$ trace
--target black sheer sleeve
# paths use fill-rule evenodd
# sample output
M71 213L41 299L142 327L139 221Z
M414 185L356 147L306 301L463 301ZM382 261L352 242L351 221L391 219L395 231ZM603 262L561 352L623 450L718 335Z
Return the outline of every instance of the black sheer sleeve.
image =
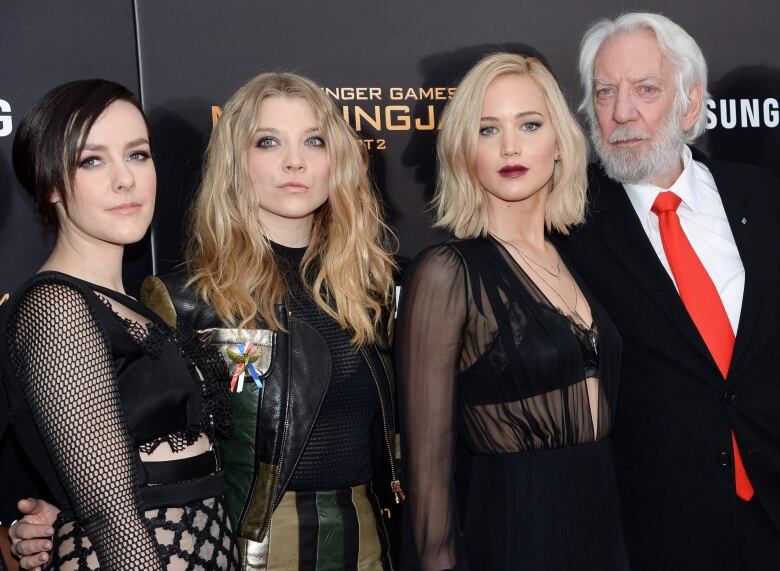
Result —
M21 382L36 424L76 515L88 534L97 552L101 568L114 570L163 569L156 551L156 543L142 519L136 489L135 453L123 418L110 348L103 332L84 294L71 285L59 282L50 282L37 285L28 290L15 309L8 334L12 363Z
M460 363L467 312L467 284L464 267L458 253L446 244L425 251L415 263L401 293L401 307L396 335L396 359L402 395L402 416L408 493L407 512L410 519L418 564L426 571L455 568L457 563L457 510L454 491L454 463L456 436L456 380Z

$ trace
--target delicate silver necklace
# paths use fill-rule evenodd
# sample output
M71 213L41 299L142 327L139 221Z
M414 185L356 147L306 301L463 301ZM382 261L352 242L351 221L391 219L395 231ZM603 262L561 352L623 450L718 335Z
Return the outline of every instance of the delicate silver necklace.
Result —
M558 297L568 312L564 317L569 317L576 323L580 325L586 334L595 354L598 354L598 341L595 327L586 323L584 319L577 310L579 297L579 288L572 275L571 279L575 296L573 308L568 304L562 294L535 269L533 265L528 264L529 269ZM557 276L545 267L537 262L533 262L543 269L548 274L560 281L560 256L558 253ZM491 233L491 235L503 243L510 245L527 262L531 259L524 255L517 247L510 243Z
M557 258L554 271L550 269L545 265L535 260L523 252L514 244L490 232L491 236L514 249L529 266L529 267L534 268L529 264L534 264L540 268L551 277L560 282L561 276L561 260L560 255L556 252Z

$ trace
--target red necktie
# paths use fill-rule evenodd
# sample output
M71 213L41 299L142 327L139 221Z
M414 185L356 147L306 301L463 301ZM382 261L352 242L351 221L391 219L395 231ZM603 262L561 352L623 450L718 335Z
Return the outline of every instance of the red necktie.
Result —
M672 192L660 192L651 209L658 217L662 244L682 301L716 363L724 379L727 377L733 351L735 337L718 291L687 238L681 226L676 210L682 199ZM753 497L754 491L746 473L733 432L732 439L737 496L748 502Z

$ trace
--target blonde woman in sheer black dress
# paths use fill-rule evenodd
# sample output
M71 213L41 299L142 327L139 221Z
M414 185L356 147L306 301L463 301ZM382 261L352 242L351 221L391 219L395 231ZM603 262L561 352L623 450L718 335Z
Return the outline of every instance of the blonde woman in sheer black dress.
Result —
M402 292L396 347L406 453L407 513L414 545L406 550L408 567L429 571L448 569L594 571L628 570L621 529L609 438L613 422L621 341L601 307L547 239L548 232L564 233L582 220L585 203L585 141L551 73L536 59L496 53L483 59L468 73L445 111L438 144L439 178L435 204L438 226L451 230L458 239L427 249L417 258Z

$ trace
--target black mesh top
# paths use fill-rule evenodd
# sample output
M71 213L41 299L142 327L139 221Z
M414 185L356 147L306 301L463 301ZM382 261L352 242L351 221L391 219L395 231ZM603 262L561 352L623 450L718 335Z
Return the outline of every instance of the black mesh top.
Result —
M350 333L341 328L337 322L316 306L309 292L302 282L299 269L306 248L290 248L275 244L274 249L287 281L288 291L287 307L289 311L312 326L323 336L330 350L332 367L330 381L320 411L308 440L287 488L293 491L310 491L340 489L368 482L372 479L371 449L372 435L377 428L380 406L378 391L361 351L352 344Z
M401 295L401 310L396 333L396 362L400 388L406 465L407 513L416 543L409 556L426 571L451 568L502 569L566 569L619 568L622 546L617 501L609 449L599 445L611 432L615 408L620 347L618 334L583 283L578 283L594 314L592 330L574 322L556 309L500 243L490 237L444 243L424 251L413 265ZM588 550L608 554L593 564ZM604 520L596 529L591 526L591 518ZM466 482L461 490L456 482Z
M182 341L180 334L167 327L156 315L128 296L55 272L40 272L17 291L4 309L0 337L0 350L10 411L11 424L31 463L45 480L56 503L87 530L103 567L113 569L159 569L153 536L144 523L139 489L144 485L138 450L167 440L175 450L208 431L224 405L205 406L216 395L205 387L195 369L196 343ZM112 311L109 298L143 318L145 326L119 316Z

